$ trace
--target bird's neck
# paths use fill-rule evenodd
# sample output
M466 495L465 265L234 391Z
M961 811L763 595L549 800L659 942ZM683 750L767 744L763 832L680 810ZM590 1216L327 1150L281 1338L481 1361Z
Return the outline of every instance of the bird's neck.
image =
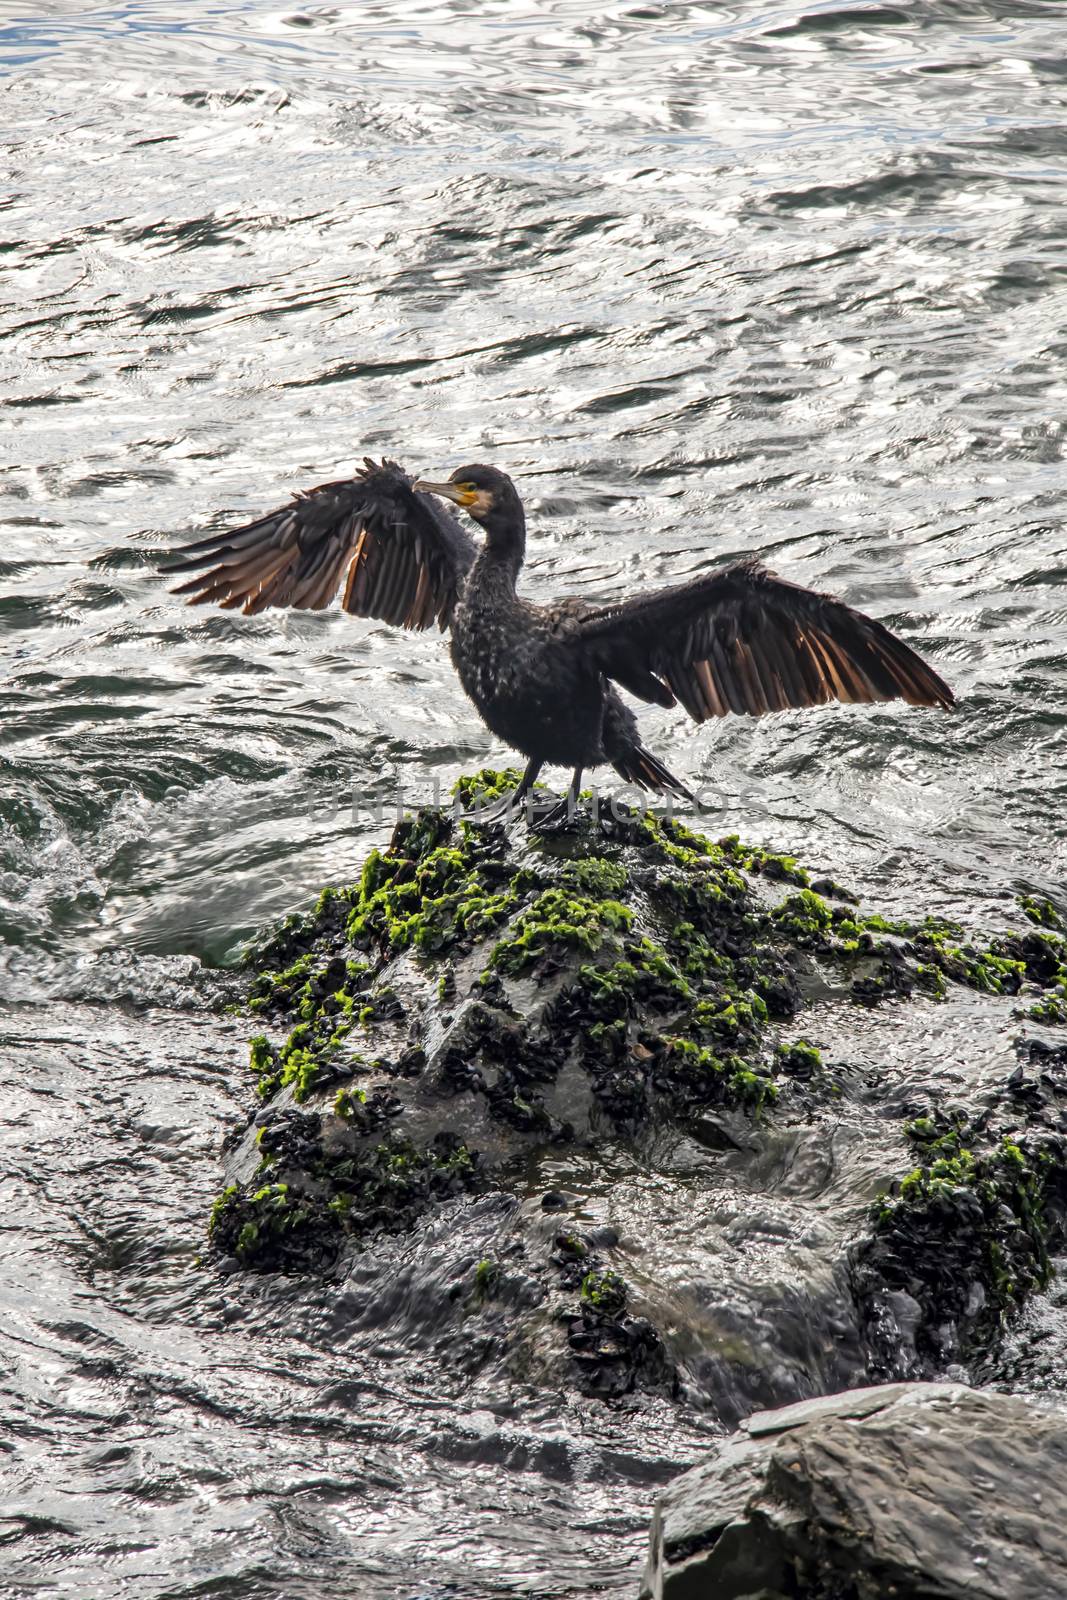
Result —
M485 526L486 540L478 561L487 574L492 571L507 579L513 590L525 557L526 534L524 513L521 508L510 510L508 515L488 521Z

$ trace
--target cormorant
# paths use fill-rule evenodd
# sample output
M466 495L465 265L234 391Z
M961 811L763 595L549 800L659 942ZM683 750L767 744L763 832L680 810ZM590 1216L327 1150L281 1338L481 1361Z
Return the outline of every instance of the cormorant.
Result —
M198 573L176 589L194 604L212 602L253 615L273 605L322 610L344 581L342 605L350 613L421 631L432 623L451 632L450 655L466 692L490 731L529 759L520 785L492 814L522 802L546 762L574 769L569 795L552 816L577 800L583 769L608 762L625 781L652 791L690 793L640 741L635 717L615 687L665 708L680 702L696 722L731 713L754 715L836 701L865 704L901 698L912 705L953 707L953 692L913 650L881 624L834 598L782 580L751 558L681 583L601 607L574 598L537 606L516 593L526 539L524 507L510 477L487 464L460 467L444 483L411 478L396 462L367 460L354 477L297 494L290 504L231 532L220 532L182 547L165 571ZM485 531L480 547L442 499L464 509Z

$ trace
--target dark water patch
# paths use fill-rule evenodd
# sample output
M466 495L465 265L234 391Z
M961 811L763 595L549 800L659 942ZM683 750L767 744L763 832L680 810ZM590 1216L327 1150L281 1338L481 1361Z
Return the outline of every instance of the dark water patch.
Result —
M830 6L820 11L803 14L795 22L764 30L764 36L770 38L809 34L824 34L847 30L850 34L868 27L898 27L908 25L914 20L908 12L886 6L873 5L856 8Z
M25 409L34 407L59 406L78 403L82 397L74 395L44 394L16 397L9 397L2 402L5 406L16 409Z
M897 203L902 201L904 216L917 211L950 193L962 182L970 189L983 182L996 182L992 173L986 178L972 171L964 173L946 162L946 170L932 171L925 167L888 171L878 176L830 186L814 186L800 191L771 193L766 198L768 204L784 212L853 206L900 209Z
M605 414L653 403L670 394L670 388L654 385L644 385L635 388L597 397L581 404L577 410L593 415Z
M197 218L192 218L180 223L158 223L130 232L127 237L131 244L158 248L165 252L207 248L239 241L242 236L240 227L227 228L223 220L213 214Z
M26 629L53 622L62 616L62 608L43 598L4 597L0 599L0 629L22 632Z

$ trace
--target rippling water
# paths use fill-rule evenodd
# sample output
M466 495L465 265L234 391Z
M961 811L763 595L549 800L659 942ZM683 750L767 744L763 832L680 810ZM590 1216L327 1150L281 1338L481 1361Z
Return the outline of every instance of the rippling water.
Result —
M700 1423L650 1409L640 1434L603 1409L442 1380L409 1307L358 1316L336 1292L237 1286L196 1267L223 1134L246 1102L241 1021L203 1018L200 964L224 963L253 929L351 870L384 830L365 805L400 788L409 799L501 755L459 692L441 644L330 613L237 617L183 609L152 571L160 542L254 512L382 451L435 476L473 455L514 473L532 512L528 592L608 597L754 549L788 577L830 588L897 625L959 690L952 721L893 708L691 728L680 713L643 712L648 740L686 780L722 796L721 826L775 842L898 905L953 908L980 922L1021 888L1064 895L1064 496L1064 74L1061 8L1053 2L888 4L395 3L286 8L205 1L16 5L0 14L4 165L10 174L0 225L0 1045L5 1061L4 1423L12 1451L2 1563L14 1588L95 1596L364 1596L390 1600L632 1593L653 1484L700 1449Z

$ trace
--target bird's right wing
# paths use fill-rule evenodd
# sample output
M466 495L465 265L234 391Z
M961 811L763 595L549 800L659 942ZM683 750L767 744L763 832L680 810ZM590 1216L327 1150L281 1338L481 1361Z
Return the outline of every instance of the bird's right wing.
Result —
M476 556L476 544L455 516L433 496L412 490L412 479L394 462L367 462L354 478L323 485L295 497L289 505L234 530L218 533L176 549L162 571L197 573L174 591L189 596L189 604L214 603L252 615L273 606L320 610L329 605L344 578L343 607L348 612L419 630L435 621L446 630L465 576Z

